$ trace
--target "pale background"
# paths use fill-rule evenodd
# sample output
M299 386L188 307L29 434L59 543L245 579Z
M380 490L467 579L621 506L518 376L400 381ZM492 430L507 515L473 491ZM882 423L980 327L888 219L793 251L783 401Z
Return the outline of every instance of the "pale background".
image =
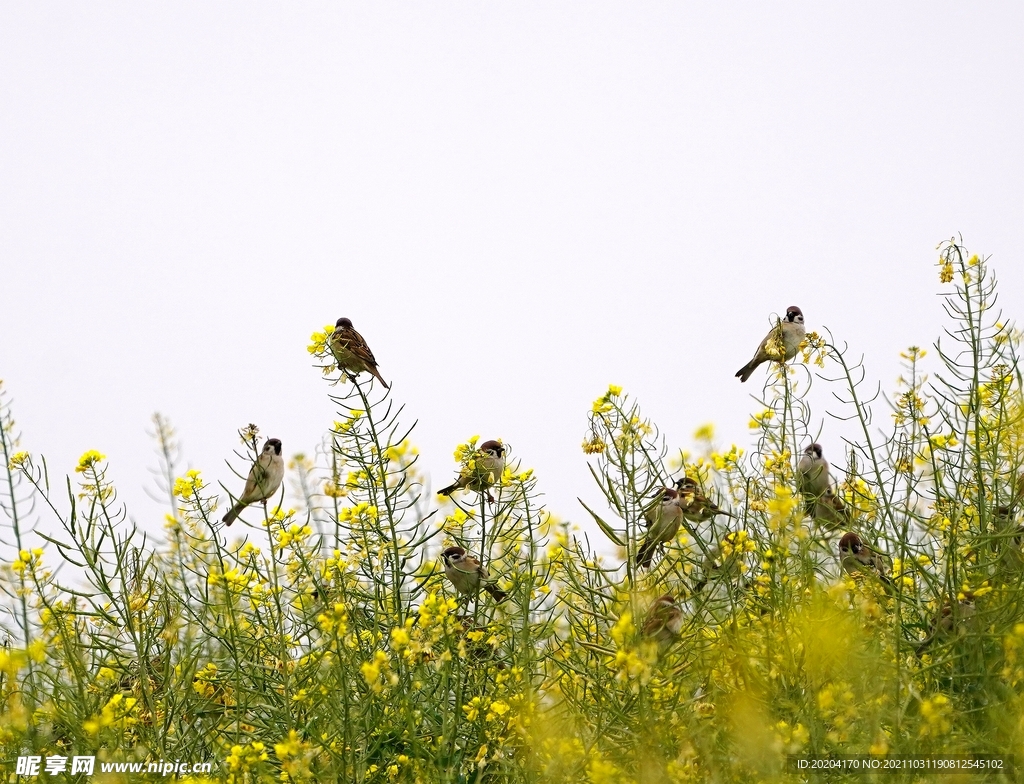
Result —
M959 232L973 251L992 255L1008 315L1024 307L1024 46L1024 6L1019 3L682 3L176 4L2 3L0 9L0 368L28 451L47 456L54 474L68 473L85 449L102 450L133 519L158 531L165 511L143 493L156 460L147 432L155 410L176 424L189 466L236 485L223 461L237 445L236 429L251 421L284 442L286 455L312 451L335 415L305 348L311 332L345 314L367 338L409 421L436 488L451 479L453 447L473 434L504 438L538 474L553 512L582 521L576 495L597 499L581 450L590 402L614 382L636 396L674 445L689 446L699 424L716 423L720 445L751 446L747 425L765 370L743 386L733 377L768 328L770 315L798 303L811 330L825 325L867 360L871 381L894 387L900 349L935 340L941 321L935 245ZM816 414L823 416L830 396L824 384L815 387ZM826 453L842 451L838 435L825 430Z

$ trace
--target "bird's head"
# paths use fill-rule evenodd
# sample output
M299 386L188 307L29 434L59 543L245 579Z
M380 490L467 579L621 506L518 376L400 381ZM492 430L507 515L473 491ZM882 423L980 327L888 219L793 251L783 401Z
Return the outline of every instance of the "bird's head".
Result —
M267 454L271 452L275 455L279 456L282 452L282 441L276 438L268 438L263 448L263 453Z
M785 320L789 322L803 324L804 322L804 317L800 308L796 306L788 306L786 313Z
M498 458L504 456L505 448L499 441L493 440L488 440L479 447L480 451L486 453L492 457Z
M463 547L453 545L442 551L441 555L442 559L446 565L460 563L466 556L466 551Z
M839 550L842 555L851 554L856 555L862 550L864 546L863 542L859 536L852 532L848 532L840 539L839 546Z
M651 609L652 612L660 609L674 607L675 603L675 597L671 594L664 594L656 599L652 604Z
M352 329L353 325L352 321L346 317L342 317L337 320L336 324L336 328L341 328Z

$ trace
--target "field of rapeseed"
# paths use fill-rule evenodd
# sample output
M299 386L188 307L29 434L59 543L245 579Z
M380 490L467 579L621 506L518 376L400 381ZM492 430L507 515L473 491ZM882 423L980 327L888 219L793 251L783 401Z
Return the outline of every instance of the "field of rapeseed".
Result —
M8 398L0 397L3 646L0 650L0 756L12 781L18 757L94 755L99 761L212 761L212 771L185 781L504 782L741 782L798 780L787 760L835 755L1016 754L1024 765L1024 527L1024 398L1018 360L1021 334L995 310L995 280L985 261L952 242L942 247L938 270L948 323L933 351L938 373L923 375L921 348L908 348L899 387L887 396L863 395L864 370L826 335L809 334L796 361L770 368L748 449L713 450L709 431L695 455L673 450L631 396L612 385L581 420L582 450L596 480L580 509L601 546L539 504L538 478L507 445L504 470L488 490L456 492L448 502L427 493L407 423L379 383L339 375L327 343L332 328L314 334L310 352L321 365L338 416L316 458L291 457L286 481L303 497L297 508L251 505L241 517L266 528L265 546L238 545L200 471L178 472L175 434L166 419L155 419L169 509L162 541L148 540L129 523L98 451L84 454L69 481L51 475L42 457L21 450ZM827 495L835 515L814 514L815 500L799 492L797 461L817 436L806 393L813 381L836 393L831 415L854 424L858 437L825 445L836 483ZM636 555L659 493L684 476L724 514L686 519L645 570ZM438 554L454 544L476 554L505 598L455 592ZM865 563L839 560L838 541L850 531L878 555ZM263 446L257 427L241 429L243 479ZM470 474L480 454L474 438L456 448L455 458ZM31 528L42 515L54 515L61 533L40 539ZM154 780L139 773L96 773L96 781ZM885 774L884 781L936 780L941 774Z

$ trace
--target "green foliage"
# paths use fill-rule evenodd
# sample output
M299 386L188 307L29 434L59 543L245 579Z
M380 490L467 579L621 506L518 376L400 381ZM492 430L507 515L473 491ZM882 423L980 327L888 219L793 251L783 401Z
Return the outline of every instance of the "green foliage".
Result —
M165 418L154 419L162 482L170 507L162 540L153 543L129 522L98 452L88 452L61 488L52 486L45 461L20 450L9 403L0 390L1 502L6 518L4 648L0 650L0 747L4 756L96 754L102 760L213 761L216 781L491 782L651 782L783 780L787 755L1020 754L1024 737L1023 529L1019 520L1024 487L1024 400L1017 358L1021 337L995 310L995 281L984 261L950 241L938 261L949 325L936 347L939 370L926 376L919 347L904 353L905 371L881 424L872 419L879 400L861 397L865 370L830 338L809 334L801 365L774 365L751 423L754 450L715 450L710 427L698 432L698 455L672 450L635 402L613 385L591 408L584 447L596 483L583 508L619 556L599 556L586 537L542 508L535 475L510 455L492 495L466 491L435 507L399 408L368 383L333 374L325 333L315 333L309 352L322 359L338 415L316 459L296 455L288 466L299 509L252 506L242 514L256 532L237 542L218 523L215 492L198 471L178 472L175 433ZM829 384L846 442L828 444L846 525L812 519L797 487L796 458L817 436L807 394L812 382ZM659 492L685 474L724 514L689 517L649 570L636 568L636 553ZM453 543L477 554L509 599L456 595L437 556ZM882 574L843 572L835 545L848 529L884 555ZM657 636L652 602L669 593L679 630ZM259 452L258 429L240 430L242 477ZM31 524L43 511L59 523L59 535L36 535ZM476 455L476 438L457 447L455 460L468 467Z

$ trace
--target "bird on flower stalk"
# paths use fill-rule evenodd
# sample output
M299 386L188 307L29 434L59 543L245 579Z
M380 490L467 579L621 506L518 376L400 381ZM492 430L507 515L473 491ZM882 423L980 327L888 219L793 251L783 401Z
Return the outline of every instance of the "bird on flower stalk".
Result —
M948 599L944 602L941 610L931 622L928 635L916 648L919 655L929 646L938 639L952 637L958 637L964 635L976 625L975 618L976 613L975 596L972 591L964 591L959 595L958 600L954 605Z
M805 515L832 528L841 527L849 523L850 514L842 500L835 492L828 462L824 459L822 447L815 442L806 447L797 467L797 489L803 495L805 503Z
M664 651L679 638L683 621L683 613L672 594L664 594L653 602L648 611L647 617L642 628L642 636L656 643L660 651Z
M887 565L883 556L865 544L859 535L849 531L841 537L838 547L842 567L848 574L856 579L860 579L868 575L881 581L888 591L894 586L887 574Z
M442 551L441 556L444 563L446 576L460 594L470 596L476 595L483 588L499 603L507 599L507 594L490 582L489 574L476 557L469 555L463 547L453 545Z
M280 487L284 474L284 462L281 455L282 443L278 438L268 438L263 449L250 471L242 495L221 521L228 527L248 505L260 501L266 508L266 502Z
M675 481L675 487L679 495L679 504L684 518L688 521L698 523L707 521L718 515L734 516L732 514L718 507L715 503L708 499L695 479L685 476Z
M329 346L340 369L355 376L362 372L368 372L380 381L387 390L389 386L380 374L377 368L377 363L372 352L364 339L354 328L351 320L343 317L338 319L335 329L329 339Z
M784 362L794 358L805 336L804 317L800 308L796 306L789 306L785 316L766 336L761 342L752 359L734 375L745 383L756 368L766 361Z
M486 493L488 500L493 503L494 499L489 492L489 488L500 481L505 467L505 447L497 440L488 440L482 444L475 454L463 468L457 480L452 484L438 491L438 495L450 496L457 490L464 488L481 493Z
M637 552L636 561L637 568L646 568L650 567L655 551L662 545L673 541L677 534L683 515L679 494L675 489L663 488L656 499L643 511L647 533Z
M743 570L741 556L741 550L733 546L735 541L735 532L726 538L726 545L729 549L727 554L723 554L722 548L716 545L709 549L702 561L700 576L694 583L694 594L699 593L706 587L709 582L722 579L733 580L739 577Z

